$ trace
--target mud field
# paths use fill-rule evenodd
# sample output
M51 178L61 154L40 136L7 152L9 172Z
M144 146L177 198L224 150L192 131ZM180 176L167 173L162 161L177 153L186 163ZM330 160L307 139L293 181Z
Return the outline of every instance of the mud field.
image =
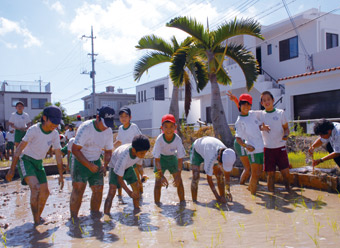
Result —
M117 198L114 199L111 211L114 220L107 222L103 221L102 215L91 215L89 209L89 202L91 195L91 190L87 188L80 211L80 222L74 222L69 219L69 198L72 187L70 177L66 175L64 191L59 192L56 177L48 177L51 195L44 210L42 217L47 221L34 229L29 202L30 193L27 186L22 186L18 180L0 185L0 205L1 247L110 247L182 247L340 247L340 195L308 189L293 188L293 192L289 194L280 186L275 194L268 193L263 182L259 187L259 191L256 197L251 196L246 186L238 185L238 179L234 179L232 186L233 202L222 206L218 206L207 183L205 174L201 174L198 197L198 204L194 204L191 200L190 184L191 180L191 172L182 171L186 196L186 206L179 206L176 188L171 186L167 189L163 188L161 200L163 204L159 207L154 204L153 199L154 176L151 169L144 169L150 178L145 184L140 214L134 215L132 201L124 191L125 205L118 204ZM108 188L107 177L101 209L105 200ZM169 174L165 174L169 180Z

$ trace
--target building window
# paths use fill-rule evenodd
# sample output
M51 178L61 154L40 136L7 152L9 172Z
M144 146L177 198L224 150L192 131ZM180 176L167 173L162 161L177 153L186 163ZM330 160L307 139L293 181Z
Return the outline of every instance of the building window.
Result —
M146 103L146 90L144 90L144 100Z
M164 85L160 85L160 86L155 87L155 100L163 100L165 99L164 92Z
M272 53L272 44L268 44L270 45L267 45L267 55L271 55Z
M326 49L329 49L334 47L338 47L338 34L328 33L326 33Z
M18 101L19 103L19 101L23 102L24 106L27 107L27 98L12 98L12 107L15 107Z
M283 40L279 42L279 45L280 61L283 61L298 57L298 36L296 36L289 39Z
M206 123L212 123L211 114L211 107L206 107Z
M42 109L44 108L47 101L47 99L46 98L42 99L38 98L32 98L31 101L31 108L34 109Z
M140 103L140 92L138 92L138 103Z

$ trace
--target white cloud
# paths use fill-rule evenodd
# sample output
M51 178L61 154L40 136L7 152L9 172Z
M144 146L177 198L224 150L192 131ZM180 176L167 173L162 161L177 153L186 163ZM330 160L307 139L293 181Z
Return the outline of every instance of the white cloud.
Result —
M179 30L165 27L165 24L173 18L179 16L189 16L196 17L197 20L205 24L208 16L209 22L217 20L219 15L215 7L208 3L193 4L189 5L186 1L178 0L174 1L162 0L117 0L105 5L95 4L90 4L86 2L76 10L76 14L70 24L63 23L59 26L69 29L77 37L84 35L90 36L90 29L93 25L95 40L95 53L98 53L101 59L111 60L113 64L127 64L136 60L138 55L135 46L140 38L146 35L155 34L165 39L169 39L174 34L179 41L185 38L186 34ZM90 42L86 42L85 46L87 51L90 51Z
M58 13L58 14L63 15L65 14L63 5L58 1L56 2L49 7L54 10Z
M23 47L26 48L34 46L41 46L41 41L40 43L39 39L32 35L30 31L27 28L21 27L19 23L11 21L5 18L1 17L0 18L0 36L4 36L8 35L12 33L19 35L21 37L20 39L21 41L22 37L24 42ZM7 47L12 48L16 48L18 44L15 44L12 42L8 43L5 43Z

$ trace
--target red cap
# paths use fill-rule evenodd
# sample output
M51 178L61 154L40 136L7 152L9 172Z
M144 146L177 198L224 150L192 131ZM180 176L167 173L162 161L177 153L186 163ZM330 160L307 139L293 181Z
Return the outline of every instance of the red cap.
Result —
M77 115L77 118L81 118L81 115Z
M170 122L176 124L176 122L175 117L171 114L167 114L163 116L162 119L162 124L165 122Z
M245 101L252 105L252 96L248 94L241 94L239 98L239 101Z

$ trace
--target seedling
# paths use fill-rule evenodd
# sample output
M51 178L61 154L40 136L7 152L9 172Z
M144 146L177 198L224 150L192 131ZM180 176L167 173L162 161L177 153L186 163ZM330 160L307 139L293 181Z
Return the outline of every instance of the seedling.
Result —
M227 219L226 216L223 210L217 202L215 205L218 209L219 209L221 214L226 222Z
M137 247L140 248L140 245L138 239L137 242Z
M313 238L310 234L307 233L307 235L311 238L315 245L315 247L319 247L319 244L317 238L316 239L315 234Z
M193 232L194 238L197 242L197 233L195 227L194 228Z

